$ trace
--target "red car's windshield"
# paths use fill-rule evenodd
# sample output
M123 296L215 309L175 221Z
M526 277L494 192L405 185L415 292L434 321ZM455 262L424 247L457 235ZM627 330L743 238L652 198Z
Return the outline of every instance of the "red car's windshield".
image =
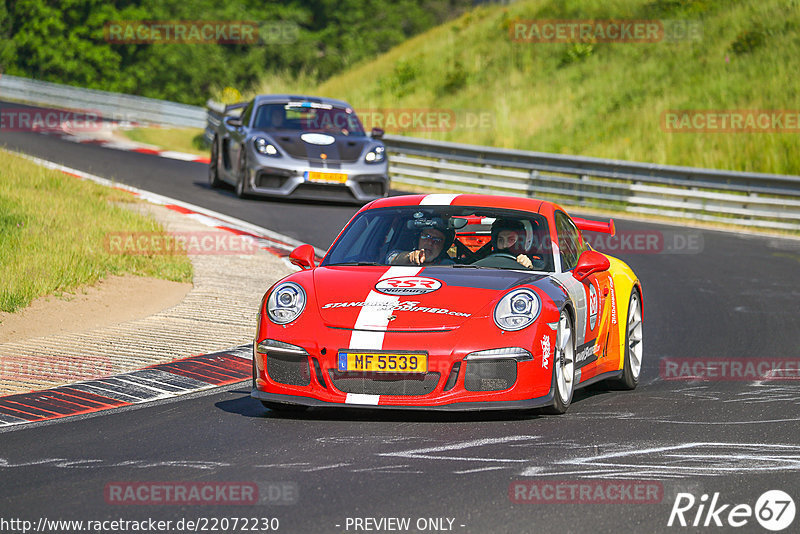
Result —
M408 256L410 252L422 250L426 253L425 263L447 266L469 266L495 268L520 269L554 272L553 249L546 218L538 214L481 207L423 206L382 208L365 211L352 221L333 246L322 265L360 264L379 265L410 265L420 254ZM529 266L521 264L518 259L521 254L530 260Z

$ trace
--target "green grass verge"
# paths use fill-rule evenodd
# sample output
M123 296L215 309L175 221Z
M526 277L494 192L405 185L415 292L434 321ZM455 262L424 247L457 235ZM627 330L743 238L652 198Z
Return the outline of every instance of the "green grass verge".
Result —
M209 150L203 138L203 130L194 128L136 128L129 130L119 130L120 133L133 141L156 146L162 149L194 154L204 156L209 156Z
M662 127L662 113L667 110L794 110L800 110L800 92L796 91L800 60L800 3L793 0L523 0L507 6L481 6L456 20L412 38L378 58L345 71L313 89L316 94L345 99L359 109L422 109L453 110L457 121L451 130L427 132L412 129L390 132L419 137L500 147L648 162L767 173L800 174L800 138L797 133L668 133ZM518 19L636 19L692 22L700 29L700 39L650 43L542 43L512 42L508 28ZM466 120L489 117L486 124Z
M355 66L319 85L310 74L285 72L263 78L258 93L307 93L347 100L358 110L441 110L455 120L453 128L442 131L391 130L387 133L481 145L635 161L754 172L800 175L800 136L796 133L678 133L666 131L661 122L667 110L784 110L798 114L800 100L795 74L800 71L800 0L520 0L509 5L480 6L456 20L412 38L379 57ZM508 36L514 20L552 20L595 19L658 20L673 28L683 23L699 37L650 43L541 43L515 42Z
M348 100L368 123L379 116L374 110L442 110L453 125L432 131L388 128L387 133L489 146L667 164L779 174L800 174L800 136L796 133L694 133L665 131L664 112L671 110L783 110L800 114L800 91L795 90L800 69L800 0L534 0L521 0L510 5L479 6L457 19L410 39L377 58L358 65L318 85L309 73L281 73L264 78L258 92L308 93ZM617 19L662 21L668 27L690 24L696 38L665 40L653 43L544 43L514 42L508 33L515 20L551 20L556 19ZM180 139L157 141L155 131L140 139L177 150L192 143L189 134Z
M120 232L163 232L163 228L154 220L122 206L137 201L128 193L75 178L60 172L46 169L15 155L0 151L0 311L13 312L26 306L37 297L73 291L80 286L94 283L108 275L133 274L183 282L192 281L192 264L186 255L123 255L109 253L105 246L106 235Z

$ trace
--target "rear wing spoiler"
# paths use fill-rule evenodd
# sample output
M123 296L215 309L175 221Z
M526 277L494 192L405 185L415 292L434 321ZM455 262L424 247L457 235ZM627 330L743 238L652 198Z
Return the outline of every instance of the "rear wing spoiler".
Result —
M237 110L242 109L247 106L249 102L239 102L241 103L230 104L225 106L224 111L224 115L229 115L233 114L230 112Z
M206 106L209 111L214 114L218 116L224 116L231 115L233 111L243 108L249 103L247 102L243 102L232 104L226 105L212 100L208 100Z
M204 132L204 137L207 143L211 143L214 137L216 131L220 126L221 122L225 117L233 115L234 111L243 109L249 102L244 102L227 105L212 100L208 100L206 105L207 109L207 121L206 128Z
M611 219L606 223L598 221L589 220L576 217L572 217L572 219L578 228L582 231L590 231L610 234L611 236L615 235L615 227L613 219Z

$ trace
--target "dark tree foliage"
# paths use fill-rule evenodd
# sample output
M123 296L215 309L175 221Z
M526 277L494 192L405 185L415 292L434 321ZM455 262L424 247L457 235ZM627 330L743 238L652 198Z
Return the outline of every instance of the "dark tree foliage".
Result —
M54 82L196 104L203 104L213 90L228 86L246 89L271 72L304 72L323 80L353 64L381 53L410 37L462 13L471 4L471 0L244 0L226 2L208 0L0 0L0 68L4 73ZM261 39L256 44L122 44L109 42L104 31L105 24L117 21L254 21L261 28Z

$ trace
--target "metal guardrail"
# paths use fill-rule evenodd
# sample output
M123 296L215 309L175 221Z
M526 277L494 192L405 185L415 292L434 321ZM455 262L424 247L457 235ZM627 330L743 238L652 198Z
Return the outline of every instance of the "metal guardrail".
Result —
M39 105L52 106L65 109L88 110L94 111L107 120L123 121L185 127L206 128L206 111L203 107L192 106L156 99L90 89L81 88L7 75L1 75L0 80L0 99L7 99Z
M500 193L521 196L543 197L564 203L676 218L718 222L773 229L800 231L800 176L750 173L653 164L495 148L387 135L384 139L390 154L390 174L394 183L467 193ZM0 98L69 109L92 110L110 120L205 128L207 140L224 117L241 105L224 106L209 100L208 109L149 98L75 87L6 75L0 77Z
M466 193L499 193L520 196L540 197L571 204L667 217L727 223L755 227L795 231L800 230L800 176L750 173L664 165L504 149L387 135L384 140L390 155L390 173L393 184L403 184Z

